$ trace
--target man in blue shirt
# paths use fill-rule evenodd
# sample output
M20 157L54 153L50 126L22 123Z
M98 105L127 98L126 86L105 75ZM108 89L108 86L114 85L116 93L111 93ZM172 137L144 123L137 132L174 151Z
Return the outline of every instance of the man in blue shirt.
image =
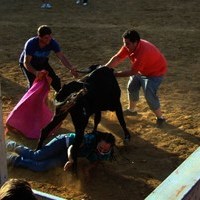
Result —
M72 153L71 150L73 146L75 139L75 133L69 133L67 134L63 134L57 136L39 150L34 151L27 147L18 144L14 141L8 141L6 147L8 151L17 153L19 155L13 154L9 154L8 158L8 164L16 167L20 167L29 169L33 171L44 171L60 166L64 166L65 171L72 167L74 161L72 157ZM91 163L89 167L90 170L97 165L100 161L105 160L109 160L113 153L113 147L115 144L115 137L111 133L99 132L92 133L88 133L84 135L83 141L79 148L77 153L77 157L84 157L88 159Z
M78 74L76 71L76 68L72 65L64 55L60 48L60 47L56 40L51 36L52 32L50 28L46 25L43 25L39 27L37 32L37 36L31 38L25 43L24 48L20 56L19 61L20 66L27 79L29 83L29 87L31 87L36 77L40 77L41 75L41 71L44 70L48 71L49 76L53 79L51 84L55 91L58 92L61 88L61 83L60 79L55 73L51 66L49 65L48 58L51 51L55 51L54 52L64 66L68 68L73 76L77 78Z

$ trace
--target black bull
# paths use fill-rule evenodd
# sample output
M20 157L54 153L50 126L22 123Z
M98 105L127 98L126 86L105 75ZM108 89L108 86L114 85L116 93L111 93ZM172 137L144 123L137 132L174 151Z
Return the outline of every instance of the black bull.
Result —
M73 124L75 128L76 137L75 139L77 147L81 144L85 129L88 123L89 117L94 113L94 131L96 130L99 123L101 119L101 111L107 111L105 110L115 111L118 119L122 128L123 128L125 140L130 140L130 135L125 122L123 115L121 103L120 101L121 91L117 81L114 75L113 70L107 67L101 66L97 68L96 66L90 66L96 69L89 74L83 79L78 81L73 81L69 83L64 85L57 95L55 101L57 102L55 115L52 120L47 126L42 129L40 138L37 149L41 148L44 141L52 130L62 122L66 117L70 113Z

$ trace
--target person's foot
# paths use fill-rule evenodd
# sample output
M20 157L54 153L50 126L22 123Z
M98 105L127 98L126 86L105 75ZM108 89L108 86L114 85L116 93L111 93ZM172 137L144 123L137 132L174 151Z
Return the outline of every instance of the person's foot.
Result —
M129 109L127 109L123 111L123 114L129 116L136 116L138 114L137 111L133 111Z
M48 9L52 8L52 6L49 2L48 4L47 2L46 7Z
M41 6L42 9L46 8L46 3L43 3Z
M80 0L77 0L76 3L76 4L80 4Z
M14 154L15 153L8 152L7 155L7 165L10 166L14 166L14 164L16 160L19 156Z
M11 140L7 140L6 143L6 147L7 151L11 152L15 152L15 149L19 146L16 142Z
M130 134L126 134L124 140L126 143L130 142L131 138L131 135Z
M159 127L161 127L166 123L166 119L164 118L157 118L156 123L157 127L161 128Z
M86 1L84 4L83 2L83 6L87 6L87 5Z

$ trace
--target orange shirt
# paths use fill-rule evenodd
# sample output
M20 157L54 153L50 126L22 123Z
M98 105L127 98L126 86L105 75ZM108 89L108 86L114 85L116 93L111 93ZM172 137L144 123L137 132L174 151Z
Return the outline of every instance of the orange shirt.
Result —
M129 50L124 46L122 46L122 47L116 55L116 56L122 60L123 60L129 57L129 60L130 58L132 64L132 68L134 72L140 73L145 76L162 76L166 73L167 69L167 64L166 60L164 56L159 50L158 48L151 43L145 40L140 40L140 41L134 52L129 52Z

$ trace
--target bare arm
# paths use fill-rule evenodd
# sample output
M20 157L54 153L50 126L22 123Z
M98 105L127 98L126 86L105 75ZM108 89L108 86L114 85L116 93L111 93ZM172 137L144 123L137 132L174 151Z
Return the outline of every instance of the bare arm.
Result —
M106 66L112 68L116 67L121 61L122 63L122 59L117 56L113 56L105 65Z
M48 73L44 70L39 71L37 70L33 67L32 66L30 62L31 62L32 58L32 56L27 56L29 55L25 56L24 61L24 67L31 73L35 75L37 79L42 80L43 78L43 77Z
M72 151L73 145L70 145L68 148L67 153L68 157L67 161L68 160L64 166L64 171L67 171L70 167L71 169L72 164L73 166L74 161L72 157Z
M57 56L60 60L63 65L70 70L71 74L75 77L78 77L78 72L77 74L76 70L77 72L76 67L72 66L72 65L65 56L62 52L57 52L56 54Z
M32 67L31 63L30 63L32 59L32 56L26 55L24 58L24 65L25 67L28 71L36 76L37 76L37 73L38 71Z

